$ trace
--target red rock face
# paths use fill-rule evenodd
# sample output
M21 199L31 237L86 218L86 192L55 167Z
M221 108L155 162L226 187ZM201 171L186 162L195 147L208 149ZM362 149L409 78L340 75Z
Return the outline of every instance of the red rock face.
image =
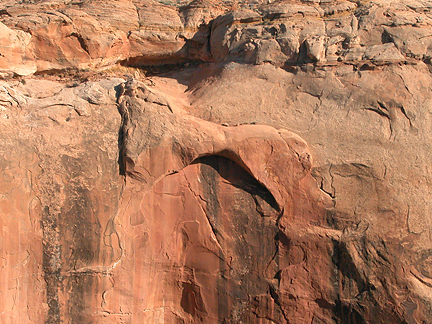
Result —
M136 211L135 203L129 204L120 220L133 235L126 248L131 250L130 258L125 257L117 266L125 269L115 273L114 278L121 277L125 270L131 277L119 281L133 291L133 300L141 301L130 305L132 322L143 318L148 322L167 322L210 323L248 321L255 317L251 312L255 298L264 298L274 305L279 316L281 311L269 294L270 285L276 273L275 257L277 250L275 238L278 233L276 204L271 195L249 175L232 161L218 157L209 157L198 161L179 172L161 180L144 194L134 193L132 200L138 200L140 208ZM115 309L118 296L122 290L120 285L106 295L107 305ZM258 212L258 208L266 209L268 214L264 217ZM257 205L257 200L264 206Z
M294 235L295 221L286 232L280 228L282 213L272 195L243 169L230 159L214 156L200 159L177 173L163 178L144 193L134 191L125 203L127 207L119 219L119 223L130 236L124 249L131 253L123 256L113 271L113 281L117 284L105 295L106 309L111 314L129 309L129 317L132 322L143 319L149 323L176 322L197 323L260 323L268 321L285 322L288 317L298 323L311 320L311 309L320 307L317 303L328 303L334 293L331 283L332 261L328 253L333 247L328 238L318 240L314 235L306 234L307 240ZM303 196L294 203L315 214L319 211L306 204ZM305 268L306 264L317 272L311 275ZM320 277L320 282L310 281L311 277ZM123 296L127 290L133 296Z
M279 1L274 3L194 1L158 2L144 0L26 1L7 0L0 2L0 323L190 323L280 323L428 323L432 322L431 202L430 145L432 81L430 61L431 7L424 1Z

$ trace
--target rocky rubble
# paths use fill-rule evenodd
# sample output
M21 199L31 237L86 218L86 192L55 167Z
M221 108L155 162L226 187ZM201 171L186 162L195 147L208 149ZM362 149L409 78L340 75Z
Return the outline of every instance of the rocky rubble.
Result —
M229 1L157 2L149 0L91 0L7 1L0 3L0 323L426 323L432 322L431 164L432 80L430 69L432 2L407 0L335 1Z

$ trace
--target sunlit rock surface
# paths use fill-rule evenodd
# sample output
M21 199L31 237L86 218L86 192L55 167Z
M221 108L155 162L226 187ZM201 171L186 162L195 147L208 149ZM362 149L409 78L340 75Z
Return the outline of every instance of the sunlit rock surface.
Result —
M121 0L117 1L4 1L0 5L0 323L428 323L432 321L431 162L432 138L431 5L430 1L306 1L250 2Z

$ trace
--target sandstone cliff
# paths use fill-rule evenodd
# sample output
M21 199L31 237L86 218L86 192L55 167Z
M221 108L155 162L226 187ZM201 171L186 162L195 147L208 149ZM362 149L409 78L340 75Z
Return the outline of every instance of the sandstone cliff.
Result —
M1 324L30 323L432 323L432 147L432 36L432 1L420 0L333 1L329 0L239 1L65 0L7 0L0 3L0 320Z

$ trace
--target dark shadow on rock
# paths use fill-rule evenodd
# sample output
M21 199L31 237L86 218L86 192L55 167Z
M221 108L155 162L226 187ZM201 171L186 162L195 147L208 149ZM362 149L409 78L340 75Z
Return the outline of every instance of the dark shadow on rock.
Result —
M218 173L222 178L235 187L240 189L263 201L276 211L279 211L279 206L271 193L262 185L245 170L235 162L227 158L218 156L208 156L206 157L200 158L194 161L193 164L201 163L209 166L218 172Z

